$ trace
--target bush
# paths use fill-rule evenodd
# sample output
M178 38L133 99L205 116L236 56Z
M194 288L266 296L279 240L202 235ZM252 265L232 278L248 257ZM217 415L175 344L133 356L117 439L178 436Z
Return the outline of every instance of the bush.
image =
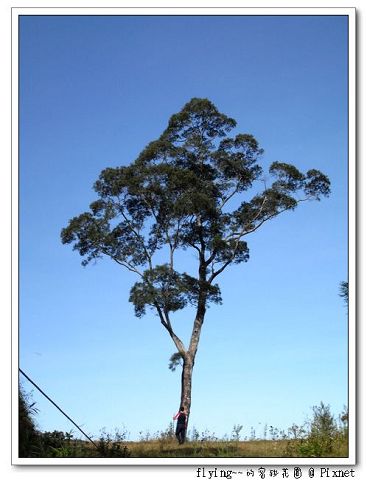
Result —
M26 394L21 386L19 388L19 402L18 406L19 412L19 457L26 458L39 456L41 449L41 445L39 433L36 427L34 416L38 411L35 405L30 394Z
M336 456L347 456L346 448L347 442L347 429L344 423L342 428L338 428L337 422L330 411L330 406L321 402L319 406L312 407L313 414L312 418L302 426L293 425L289 430L289 440L287 446L287 455L294 457L300 456L307 457L318 458ZM340 417L345 419L345 414Z
M114 458L129 457L130 453L126 445L122 445L122 443L125 439L125 434L120 432L116 429L114 437L104 431L102 431L99 441L97 445L97 449L98 457L109 458Z
M321 457L330 456L333 448L333 444L337 431L337 427L335 419L330 411L330 406L326 406L321 402L320 406L313 406L313 417L310 423L309 434L305 442L300 445L300 454L311 457Z

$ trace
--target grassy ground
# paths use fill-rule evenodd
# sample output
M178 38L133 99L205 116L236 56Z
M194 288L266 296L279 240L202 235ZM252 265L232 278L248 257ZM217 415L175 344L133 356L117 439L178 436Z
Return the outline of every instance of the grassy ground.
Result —
M132 458L152 458L163 457L168 458L172 457L181 458L209 458L213 457L232 458L238 457L243 458L263 458L312 457L316 456L314 446L300 440L282 440L228 441L191 441L179 446L176 441L172 440L150 440L152 441L124 442ZM342 458L348 456L348 448L346 438L340 438L332 443L330 450L319 456Z
M240 436L242 425L234 425L230 436L226 435L221 440L207 431L200 433L193 427L188 433L188 441L180 446L175 437L174 425L172 422L165 431L157 432L153 435L147 433L137 441L128 441L128 433L116 430L114 435L102 431L99 439L92 443L74 438L71 432L42 432L38 431L33 420L35 410L27 397L20 395L19 420L19 456L33 458L136 458L286 458L339 458L348 457L348 413L346 409L337 419L331 414L329 405L322 404L312 407L313 417L299 426L294 424L286 431L271 427L264 429L264 438L256 438L254 429L249 439Z
M209 441L191 441L179 446L176 441L162 440L153 441L127 442L126 445L132 457L144 458L151 457L159 457L196 458L201 457L205 458L218 457L283 457L285 454L287 442L281 441L240 441L236 442L224 441L217 441L213 442Z
M111 458L115 457L136 458L318 458L322 457L329 458L339 458L348 457L348 449L347 436L338 434L333 437L323 438L286 439L270 440L219 440L189 441L180 446L175 438L163 438L135 441L125 441L107 438L96 440L96 446L86 441L60 437L62 432L54 432L47 440L47 444L41 439L31 455L26 456L38 457Z

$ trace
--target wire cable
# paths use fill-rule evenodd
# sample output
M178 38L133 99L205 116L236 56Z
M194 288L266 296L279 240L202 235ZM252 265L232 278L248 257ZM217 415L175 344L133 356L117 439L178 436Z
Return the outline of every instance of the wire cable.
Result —
M40 391L42 395L46 397L66 418L75 425L82 434L97 448L98 448L96 444L68 415L50 398L33 380L20 368L19 369L19 370L26 379Z

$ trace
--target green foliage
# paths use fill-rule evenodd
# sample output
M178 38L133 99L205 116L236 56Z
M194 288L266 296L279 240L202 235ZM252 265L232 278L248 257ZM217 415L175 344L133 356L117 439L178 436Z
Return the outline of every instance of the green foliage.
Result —
M31 457L39 451L39 438L34 418L38 411L30 395L25 393L24 389L20 385L19 390L19 402L18 406L19 418L19 457Z
M337 432L337 427L335 419L330 411L330 407L325 405L321 402L320 406L313 406L313 417L310 423L310 427L308 435L305 441L300 445L299 452L303 455L314 457L319 457L330 456L332 450L333 442Z
M77 451L77 445L72 441L72 437L73 437L71 433L65 433L61 431L56 431L51 432L47 432L39 433L40 441L42 446L41 450L42 454L40 456L52 458L61 458L65 457L78 456ZM79 450L79 455L81 453Z
M134 304L136 316L140 317L145 314L146 306L157 307L166 312L174 312L183 308L188 304L195 305L197 304L200 291L205 291L208 300L216 303L220 303L221 299L218 285L210 285L207 281L205 284L185 273L181 274L173 270L167 265L160 265L144 272L141 282L135 283L130 292L129 300Z
M86 457L101 458L124 457L129 457L130 453L126 445L125 438L118 434L112 435L104 432L101 434L100 439L96 442L97 448L90 443L78 439L74 439L72 434L59 431L47 432L41 432L37 431L31 443L29 442L25 445L20 441L20 447L19 457L46 458L82 458Z
M98 457L110 458L119 457L129 457L130 453L126 445L123 445L123 443L126 439L125 438L125 433L120 433L117 429L114 436L104 431L102 431L97 447Z
M256 181L260 181L263 172L259 162L264 152L252 135L242 133L230 138L229 133L236 125L236 121L220 112L208 99L193 98L176 114L171 117L167 127L159 138L149 143L134 162L127 166L108 168L102 171L94 186L99 198L90 205L90 211L73 218L61 233L62 243L71 243L83 258L83 266L105 255L142 277L134 286L129 295L138 316L144 315L147 306L169 313L183 308L188 304L198 305L200 297L206 304L220 301L220 289L213 282L214 278L232 263L246 262L249 258L249 249L244 237L258 229L262 224L286 210L293 210L300 201L315 199L329 195L330 183L325 174L313 169L303 174L295 166L277 162L272 164L269 171L274 179L272 185L230 211L228 207L232 198L250 189ZM198 279L174 269L173 258L175 250L193 248L199 254L200 274ZM169 250L169 262L159 265L153 264L153 255L164 247Z
M336 421L330 410L330 406L325 405L322 401L319 406L312 407L313 414L312 418L302 426L293 425L289 430L291 434L290 438L294 440L288 443L287 450L287 454L291 456L312 457L319 458L323 457L342 456L347 456L348 430L346 426L347 420L347 414L342 413L340 417L344 419L342 422L342 426L338 426Z
M347 407L345 406L339 417L341 424L341 428L344 433L346 432L346 433L348 432L349 414Z
M172 354L169 361L169 368L171 371L175 371L178 366L181 365L182 365L183 358L181 353L177 352L176 352Z

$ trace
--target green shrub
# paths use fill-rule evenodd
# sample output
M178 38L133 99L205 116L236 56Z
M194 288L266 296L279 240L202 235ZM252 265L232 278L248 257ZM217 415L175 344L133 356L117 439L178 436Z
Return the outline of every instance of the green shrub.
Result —
M114 458L129 457L130 453L126 445L122 445L126 438L126 434L116 430L114 437L102 430L100 438L97 444L97 449L98 457L109 458Z
M34 417L38 411L35 405L30 394L26 394L21 386L19 388L19 402L18 406L19 414L19 457L23 458L38 457L40 453L41 449L40 437L36 425Z

